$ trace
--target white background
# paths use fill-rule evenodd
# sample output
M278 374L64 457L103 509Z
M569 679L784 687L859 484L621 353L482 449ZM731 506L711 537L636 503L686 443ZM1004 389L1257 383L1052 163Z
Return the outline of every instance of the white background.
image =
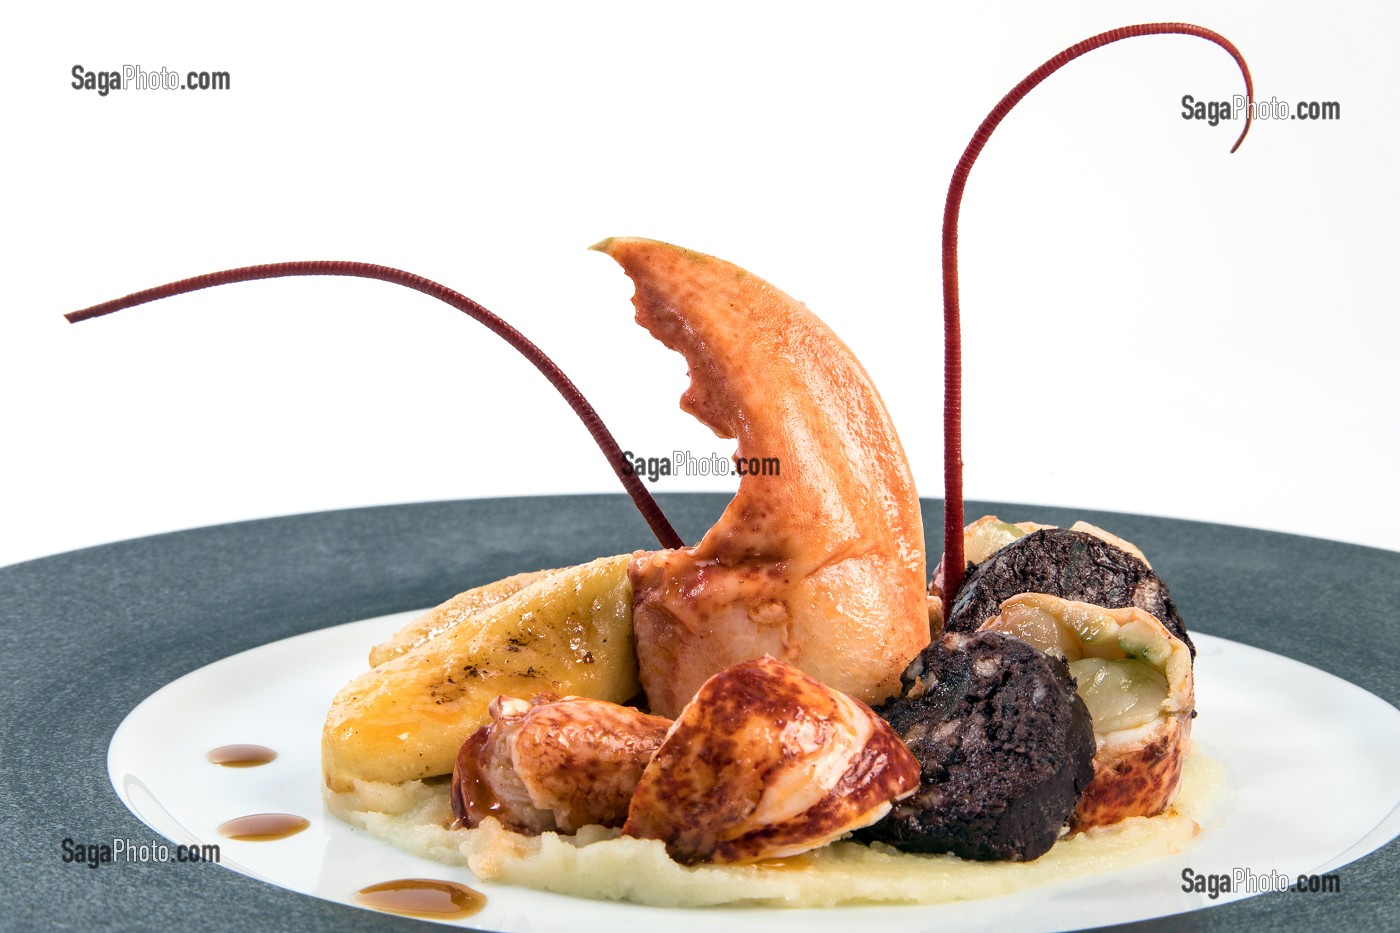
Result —
M1242 84L1227 54L1197 38L1151 37L1118 44L1075 62L1031 95L994 136L970 181L962 226L968 497L1171 515L1291 531L1400 549L1396 389L1397 15L1388 7L1221 3L957 4L640 3L423 5L241 3L210 12L189 4L27 5L0 29L0 99L4 103L3 298L0 309L0 564L124 538L232 520L364 505L496 495L617 490L616 480L582 428L537 374L476 324L418 294L363 280L284 280L224 287L72 327L60 314L176 278L233 266L290 259L349 258L400 266L454 286L504 316L546 349L594 402L625 447L648 453L733 451L677 409L685 364L631 323L630 285L613 262L584 248L609 234L654 236L733 260L806 302L854 348L886 398L924 496L941 496L941 315L938 249L944 191L953 165L983 114L1021 77L1061 48L1118 24L1169 19L1198 22L1230 36L1249 60L1262 99L1340 101L1340 122L1257 123L1238 154L1226 154L1240 126L1183 121L1179 98L1228 99ZM71 67L230 71L230 92L82 92L69 87ZM669 479L659 491L733 487L735 480Z

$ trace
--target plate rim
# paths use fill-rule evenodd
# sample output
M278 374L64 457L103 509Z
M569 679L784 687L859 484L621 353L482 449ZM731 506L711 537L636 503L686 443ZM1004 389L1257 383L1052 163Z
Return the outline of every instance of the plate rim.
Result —
M618 550L649 546L648 531L619 494L485 498L341 509L210 526L99 546L0 568L0 671L10 688L0 701L15 730L0 769L8 800L0 810L0 824L28 844L0 848L0 867L26 880L0 899L20 925L47 926L56 916L73 925L109 924L116 914L133 930L198 921L212 929L245 929L248 916L311 929L382 929L393 921L267 888L228 872L192 883L190 874L93 872L85 875L85 896L52 911L74 881L57 859L56 841L63 833L114 837L144 830L104 781L72 781L71 774L105 771L107 745L121 718L157 686L237 650L308 630L440 601L453 592L528 564L557 566L597 556L600 541ZM1213 523L1125 513L971 501L968 508L1067 524L1079 517L1139 542L1162 570L1185 614L1190 603L1227 606L1205 631L1287 656L1309 657L1310 665L1348 680L1394 705L1400 698L1400 674L1382 662L1400 652L1400 630L1381 617L1384 607L1400 605L1400 554L1364 546ZM1344 921L1400 920L1392 889L1400 871L1400 847L1393 843L1347 867L1347 896L1328 900L1267 895L1194 914L1205 929L1233 930L1243 923L1304 931ZM696 539L730 499L725 493L661 493L658 498L684 538ZM1310 625L1323 616L1345 620L1351 639L1336 639ZM941 501L923 499L927 545L938 546L926 533L941 521ZM1223 581L1227 573L1245 573L1244 602ZM251 593L256 597L233 613L228 603ZM36 626L51 637L25 638ZM55 681L46 671L79 675ZM1301 567L1309 585L1296 590Z

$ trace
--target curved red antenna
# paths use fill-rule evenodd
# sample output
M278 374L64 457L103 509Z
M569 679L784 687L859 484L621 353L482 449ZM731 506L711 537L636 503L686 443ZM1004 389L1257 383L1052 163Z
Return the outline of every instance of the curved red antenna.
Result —
M978 127L957 165L948 188L943 224L942 255L945 343L945 402L944 419L945 463L943 594L949 604L955 596L966 572L963 539L964 521L961 440L961 352L957 257L957 225L963 192L972 167L991 134L1011 110L1035 87L1069 62L1093 50L1120 40L1146 35L1177 34L1199 37L1220 46L1233 57L1243 75L1248 103L1253 103L1252 78L1243 56L1229 40L1209 29L1185 23L1155 23L1123 27L1101 33L1067 48L1038 67L1006 94ZM1245 126L1229 152L1236 152L1247 134L1253 117L1247 106Z
M429 279L392 267L351 261L319 260L286 262L242 267L193 277L151 288L64 315L69 322L75 323L172 296L232 283L293 276L345 276L380 280L419 291L456 308L488 328L528 360L545 376L580 418L663 548L673 549L685 546L635 472L628 469L622 450L590 402L544 351L504 320L470 298Z

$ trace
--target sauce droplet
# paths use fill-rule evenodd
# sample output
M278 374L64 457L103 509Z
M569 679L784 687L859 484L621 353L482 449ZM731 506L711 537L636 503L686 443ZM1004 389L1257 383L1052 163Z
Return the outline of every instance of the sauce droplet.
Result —
M355 893L353 900L358 905L395 914L442 920L468 917L480 911L486 902L485 895L458 883L429 879L413 878L380 883L368 886Z
M212 763L220 766L237 768L254 767L269 763L277 758L277 752L264 746L252 744L235 744L217 747L208 752L205 758Z
M268 841L285 838L300 832L309 826L309 821L301 817L283 813L263 813L236 818L223 823L217 828L220 834L231 839L243 841Z

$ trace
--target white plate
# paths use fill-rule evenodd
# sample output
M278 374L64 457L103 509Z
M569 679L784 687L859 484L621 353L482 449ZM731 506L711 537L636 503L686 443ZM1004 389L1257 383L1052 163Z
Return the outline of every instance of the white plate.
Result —
M1276 871L1290 878L1333 870L1382 846L1400 831L1400 710L1344 680L1275 654L1214 637L1193 634L1198 647L1196 740L1226 771L1227 789L1196 841L1185 852L1108 875L1052 885L1005 897L935 906L872 906L810 910L746 909L671 910L581 899L476 881L464 870L413 857L345 825L326 811L320 797L319 732L332 695L366 665L367 649L417 614L403 613L317 631L252 649L194 671L156 692L130 713L112 738L108 756L109 775L120 798L147 825L175 843L220 843L223 866L291 890L346 904L360 887L397 878L428 877L461 880L487 895L486 907L461 925L496 931L575 930L711 931L718 928L821 933L879 923L882 930L1041 930L1085 927L1168 915L1240 899L1242 890L1215 898L1182 891L1182 869L1211 874L1246 868L1260 876ZM215 828L227 819L260 812L290 812L311 820L307 831L275 842L236 842L221 837ZM219 745L266 744L280 755L262 768L230 769L208 764L204 754Z

